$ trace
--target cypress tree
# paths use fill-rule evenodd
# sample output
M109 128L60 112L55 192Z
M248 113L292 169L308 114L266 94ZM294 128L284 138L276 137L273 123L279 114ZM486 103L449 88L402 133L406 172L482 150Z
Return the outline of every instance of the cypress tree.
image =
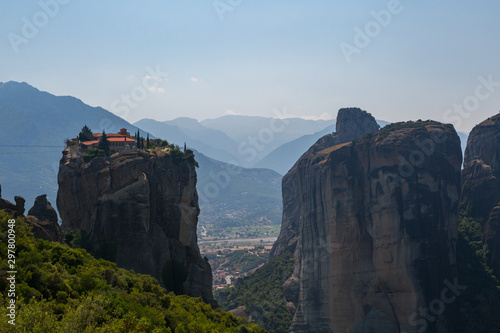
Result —
M103 150L107 156L109 155L110 151L110 143L104 130L103 130L101 138L98 145L98 148Z

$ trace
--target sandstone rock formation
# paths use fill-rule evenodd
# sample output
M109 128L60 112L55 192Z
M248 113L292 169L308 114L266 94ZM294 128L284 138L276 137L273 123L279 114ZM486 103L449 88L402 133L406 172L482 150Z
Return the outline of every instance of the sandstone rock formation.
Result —
M472 130L469 136L465 153L464 164L462 175L462 209L469 216L479 221L481 224L484 237L482 242L486 244L488 252L488 266L492 268L496 276L500 276L500 113L489 118L478 125Z
M295 273L285 284L285 290L299 289L297 304L298 306L290 332L446 332L451 327L448 319L454 308L449 305L443 315L432 321L420 318L419 308L426 308L455 277L458 210L459 206L461 153L459 138L452 126L429 121L394 124L352 142L336 144L334 135L322 139L302 156L283 181L283 191L294 190L297 195L284 204L282 236L295 235L292 243L280 238L273 250L274 255L295 249ZM287 295L294 296L293 290Z
M379 126L373 116L365 111L358 108L344 108L339 110L337 117L336 128L336 132L325 136L321 138L312 146L301 157L283 178L282 183L283 213L282 224L280 234L271 251L270 256L272 258L279 256L286 251L294 253L297 263L300 263L301 254L300 243L297 249L297 244L301 229L299 220L301 212L299 208L300 197L303 195L298 187L301 175L298 170L301 161L307 160L317 152L329 147L342 143L348 142L354 139L379 129ZM284 290L288 301L290 301L296 306L298 305L300 264L296 264L293 275L284 283Z
M59 185L57 205L65 229L80 230L85 247L96 256L114 261L121 267L152 275L169 290L201 298L208 302L213 301L211 268L207 261L201 258L197 242L196 230L199 212L194 160L186 159L182 153L174 150L175 155L160 153L155 155L142 152L123 155L117 153L110 158L97 158L85 164L75 148L68 148L63 152L58 178Z
M298 179L297 169L300 161L307 159L315 153L326 148L334 146L338 144L348 142L360 137L371 132L376 131L380 128L373 116L365 111L358 108L343 108L338 111L336 126L336 132L322 137L312 146L301 157L283 178L282 183L283 211L282 225L280 235L273 247L270 255L272 259L286 251L294 253L296 248L297 241L297 237L300 231L298 221L299 217L298 204L300 194L297 189Z
M28 212L26 217L26 221L31 224L33 232L35 237L51 241L55 241L60 243L64 243L64 238L62 230L58 223L58 217L55 210L48 201L46 194L36 197L34 205Z

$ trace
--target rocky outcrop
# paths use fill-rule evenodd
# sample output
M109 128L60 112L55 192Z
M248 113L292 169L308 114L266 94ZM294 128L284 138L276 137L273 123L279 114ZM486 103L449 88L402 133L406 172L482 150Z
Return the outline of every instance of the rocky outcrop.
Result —
M69 148L64 151L60 164L58 179L59 186L57 204L64 228L72 230L81 230L84 246L96 256L114 261L121 267L152 275L169 290L201 298L208 302L212 301L212 278L210 266L207 261L201 258L197 242L196 230L199 212L194 159L185 156L180 152L149 154L144 152L114 155L110 158L97 158L85 164L75 148Z
M300 191L299 186L300 180L299 165L307 160L316 153L326 148L332 147L338 144L347 142L379 129L379 126L372 115L358 108L344 108L339 110L337 117L336 128L336 132L322 137L312 146L307 150L283 178L282 183L283 212L282 223L280 234L271 251L270 258L274 258L286 252L294 253L297 263L300 263L302 254L300 246L298 243L301 229L299 203L303 194ZM284 284L284 290L287 300L298 306L299 292L300 264L296 264L292 275Z
M25 220L31 225L35 237L38 238L61 243L64 243L64 238L62 230L58 223L58 218L57 213L50 203L47 199L47 194L36 197L34 205L28 212Z
M336 130L336 134L341 142L348 142L354 140L372 132L379 130L380 126L376 122L373 116L369 113L358 108L344 108L339 110L337 117Z
M1 197L1 184L0 186L0 210L4 210L10 214L16 217L20 217L23 216L25 210L24 206L25 202L25 199L19 196L15 196L14 201L15 199L15 204Z
M22 197L18 196L16 196L15 195L14 200L16 204L16 209L19 214L23 215L25 211L25 204L26 200Z
M496 276L500 276L500 114L491 117L474 127L469 136L465 153L464 166L462 173L462 208L464 213L480 222L482 227L483 235L483 243L485 243L488 251L487 258L488 260L487 265L493 269Z
M281 230L280 235L273 247L270 256L272 258L279 256L286 251L294 253L296 249L299 231L299 216L298 205L300 193L297 188L298 180L298 166L302 160L309 159L309 157L317 152L330 147L353 140L371 132L376 131L380 128L373 116L367 112L358 108L343 108L338 111L336 122L336 132L331 134L326 135L321 138L303 154L282 180L283 213Z
M443 313L429 321L419 309L427 309L447 285L455 281L457 229L460 187L461 152L459 139L452 126L429 121L394 124L357 140L328 147L312 147L297 163L285 178L292 176L294 189L299 194L293 210L284 209L284 216L295 216L297 228L294 275L285 285L299 287L297 310L290 332L448 332L454 309L452 305L446 305Z
M16 205L6 200L1 198L1 186L0 188L0 210L4 210L15 217L24 217L25 219L32 228L35 238L38 238L58 242L64 244L64 238L62 230L58 223L58 217L56 212L47 200L47 195L38 196L35 201L34 206L29 211L27 216L24 216L26 200L22 197L16 195L14 198Z

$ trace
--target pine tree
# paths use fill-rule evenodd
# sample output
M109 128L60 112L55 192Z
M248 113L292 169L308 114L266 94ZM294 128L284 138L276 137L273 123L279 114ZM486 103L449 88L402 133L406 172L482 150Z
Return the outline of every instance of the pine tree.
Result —
M84 125L84 126L79 134L79 138L80 142L93 141L94 139L93 133L87 125Z
M186 142L184 142L184 154L186 151Z
M147 135L147 142L146 146L147 144L147 149L151 148L150 147L149 134L148 132Z

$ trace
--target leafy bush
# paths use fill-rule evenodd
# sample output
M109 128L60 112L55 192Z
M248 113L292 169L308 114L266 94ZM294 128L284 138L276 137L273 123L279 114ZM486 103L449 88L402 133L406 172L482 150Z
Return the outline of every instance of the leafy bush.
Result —
M187 155L186 159L189 163L194 164L198 169L199 165L198 162L195 160L194 155L195 154L190 154L188 155Z
M82 156L85 163L88 163L94 159L98 157L102 157L106 156L105 150L93 148L89 148L88 150L87 148L87 154Z
M178 164L183 162L186 158L185 154L178 149L178 147L170 150L170 155L174 163Z

